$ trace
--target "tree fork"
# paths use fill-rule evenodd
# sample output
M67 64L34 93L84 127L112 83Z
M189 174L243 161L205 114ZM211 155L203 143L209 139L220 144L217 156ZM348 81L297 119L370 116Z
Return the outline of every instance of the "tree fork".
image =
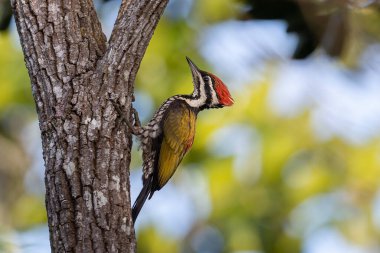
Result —
M128 114L131 109L134 80L144 53L168 0L123 0L108 46L92 1L88 0L73 0L69 1L51 0L12 0L12 6L28 71L31 81L32 91L37 110L41 133L45 166L46 204L52 252L135 252L136 246L131 213L129 170L131 155L131 133L118 119L118 115L108 97L123 105Z

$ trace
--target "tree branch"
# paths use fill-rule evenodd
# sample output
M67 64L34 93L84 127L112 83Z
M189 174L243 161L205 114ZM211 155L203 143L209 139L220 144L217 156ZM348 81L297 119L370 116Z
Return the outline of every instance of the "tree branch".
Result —
M133 94L133 84L143 56L160 18L169 0L123 0L109 42L109 46L102 60L100 65L107 69L102 69L102 73L110 71L116 72L108 76L116 78L109 81L115 84L116 89L121 89L119 94Z

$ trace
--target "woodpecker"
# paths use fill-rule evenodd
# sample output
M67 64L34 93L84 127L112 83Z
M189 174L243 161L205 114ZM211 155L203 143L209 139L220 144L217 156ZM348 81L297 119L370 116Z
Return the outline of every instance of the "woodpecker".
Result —
M147 198L151 198L155 192L161 189L173 175L185 155L191 148L194 140L195 130L195 123L199 112L206 109L217 108L221 108L225 106L231 106L234 102L226 85L216 76L208 72L201 70L186 56L192 75L194 89L193 93L189 95L176 95L169 98L161 105L147 125L143 126L139 123L137 112L134 110L135 125L133 127L126 119L125 121L131 129L133 134L137 136L141 143L143 154L143 187L134 204L132 211L133 221L134 223L139 213ZM119 113L120 109L115 106Z

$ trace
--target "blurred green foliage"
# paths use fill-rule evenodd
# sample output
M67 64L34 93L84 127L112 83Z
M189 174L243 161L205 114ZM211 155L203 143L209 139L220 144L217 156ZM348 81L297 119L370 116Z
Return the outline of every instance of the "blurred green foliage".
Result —
M153 226L143 226L138 234L138 252L220 252L216 251L199 251L191 245L198 232L211 226L219 232L223 239L223 252L301 252L306 234L307 220L302 223L306 227L297 234L293 231L295 211L309 201L338 192L343 193L342 217L329 219L324 226L337 228L351 243L364 246L375 245L380 234L374 223L373 204L380 185L380 143L378 138L362 146L351 146L343 140L336 138L327 141L319 140L315 135L310 123L310 115L308 111L297 117L285 118L275 114L268 105L268 92L272 87L270 77L276 69L269 66L266 80L246 86L232 94L236 102L233 107L215 111L200 112L197 124L197 132L194 146L183 162L177 174L188 167L200 166L208 182L212 208L210 215L207 219L196 222L190 232L183 240L175 241L156 231ZM136 85L136 89L146 92L153 97L156 109L165 98L172 95L191 92L191 78L184 56L189 54L201 68L211 70L199 57L194 55L200 32L195 29L192 22L172 22L163 18L157 30L143 61ZM254 129L259 135L257 141L261 148L259 169L256 161L252 160L252 165L248 164L243 179L236 176L234 169L234 157L216 157L209 149L212 135L220 129L231 124L240 124ZM222 20L231 15L232 6L230 1L209 1L205 3L198 1L195 7L194 18L199 26ZM362 41L351 41L350 46L355 48L359 42L362 51L366 44ZM343 60L351 58L357 61L358 53L354 59L351 53L356 49L349 49ZM354 214L345 219L344 214L348 210ZM363 13L356 13L354 18L363 19ZM179 185L180 180L176 174L172 180ZM324 206L317 206L323 216ZM260 169L258 178L253 172ZM373 19L373 10L368 18ZM252 154L252 159L256 158L258 154ZM372 23L365 29L371 29ZM308 217L297 217L301 220ZM355 34L350 40L355 40Z
M31 104L32 98L30 90L28 84L30 83L25 66L23 61L23 57L19 47L15 42L8 33L2 33L0 36L0 46L1 50L0 65L1 66L0 71L0 87L1 91L0 96L0 110L3 112L7 107L14 103L23 104Z
M16 38L12 38L9 33L0 33L0 105L0 183L1 187L0 192L0 227L0 234L10 227L24 229L39 223L46 222L46 212L44 206L43 196L39 196L27 193L23 181L26 174L32 158L28 156L24 144L22 133L27 124L36 119L36 116L30 88L30 81L24 64L22 52L17 43Z

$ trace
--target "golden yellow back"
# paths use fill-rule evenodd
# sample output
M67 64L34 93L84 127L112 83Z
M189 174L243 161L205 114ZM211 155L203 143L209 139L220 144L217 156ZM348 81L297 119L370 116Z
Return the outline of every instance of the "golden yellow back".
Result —
M184 156L192 146L194 138L195 132L196 113L192 110L184 103L179 103L175 110L169 110L168 114L163 126L163 138L160 150L160 154L158 163L157 184L157 191L164 186L173 175Z

